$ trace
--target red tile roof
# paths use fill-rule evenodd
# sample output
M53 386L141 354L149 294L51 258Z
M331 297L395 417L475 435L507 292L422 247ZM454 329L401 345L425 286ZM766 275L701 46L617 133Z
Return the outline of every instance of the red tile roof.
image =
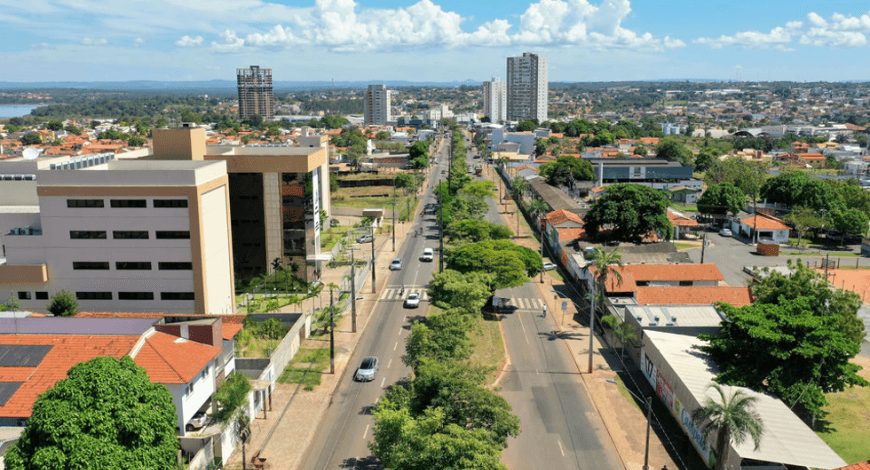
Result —
M749 287L735 287L720 286L716 287L637 287L636 300L638 305L711 305L717 302L726 302L737 307L751 304L751 295Z
M752 228L756 228L756 222L758 230L791 230L782 220L759 212L756 217L755 215L746 218L740 221Z
M608 276L608 281L605 287L608 292L634 292L638 289L637 282L668 282L691 281L717 282L724 281L724 277L718 269L715 264L633 264L620 267L616 266L612 269L621 275L621 283L617 283L616 276L612 274ZM589 269L594 276L595 271L594 267Z
M580 216L572 212L562 209L554 211L547 214L546 218L552 226L556 226L568 222L572 222L583 225L584 223Z
M869 460L865 462L861 462L850 465L836 469L837 470L870 470L870 460Z
M219 348L159 332L155 332L145 339L145 343L133 357L136 363L147 370L152 382L167 384L185 384L191 381L221 352Z
M565 228L557 228L560 243L564 244L572 242L576 240L583 239L586 235L585 228L573 228L567 227Z

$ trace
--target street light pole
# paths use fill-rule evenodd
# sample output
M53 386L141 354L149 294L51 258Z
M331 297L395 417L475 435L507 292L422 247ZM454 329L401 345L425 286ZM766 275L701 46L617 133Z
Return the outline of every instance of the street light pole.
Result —
M647 426L646 433L645 452L643 470L649 470L649 450L650 438L651 418L652 398L651 396L644 399L640 397L623 385L624 389L637 399L645 402L647 406ZM622 385L618 381L607 379L606 382L618 385Z
M372 254L371 268L372 280L372 293L375 294L376 292L376 280L375 259L376 261L375 252L375 241L374 237L375 233L374 224L371 228L372 232L371 248Z
M333 293L333 289L334 288L330 287L330 351L330 373L333 374L335 373L334 338L334 310Z
M356 333L357 327L356 297L355 280L355 258L354 254L355 250L355 247L351 247L352 266L351 267L351 286L352 290L351 294L352 300L352 333Z
M398 201L394 198L392 204L393 209L392 210L392 251L395 252L396 250L396 244L395 246L396 238L396 205Z

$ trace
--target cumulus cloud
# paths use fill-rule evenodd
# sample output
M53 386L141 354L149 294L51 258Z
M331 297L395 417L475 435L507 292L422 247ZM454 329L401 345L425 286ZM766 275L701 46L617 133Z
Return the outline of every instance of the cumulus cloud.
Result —
M47 50L56 49L56 46L49 44L45 42L41 42L41 43L30 44L30 48L33 50Z
M223 41L224 42L211 42L211 49L216 52L223 53L231 53L240 51L245 45L245 40L238 37L235 31L227 29L220 35Z
M768 33L753 31L740 32L732 36L724 35L718 38L700 38L693 40L693 43L705 45L714 49L718 49L729 46L737 46L745 49L758 48L773 48L785 51L795 51L789 46L795 38L800 44L829 48L839 48L860 47L868 45L867 35L870 31L870 14L855 16L834 13L827 19L815 12L811 12L806 15L806 21L788 21L784 27L776 27Z
M104 38L98 38L84 37L78 42L82 45L89 46L102 46L108 44L108 40Z
M186 35L174 43L178 47L186 48L189 47L198 47L204 45L204 37L200 36L193 37Z

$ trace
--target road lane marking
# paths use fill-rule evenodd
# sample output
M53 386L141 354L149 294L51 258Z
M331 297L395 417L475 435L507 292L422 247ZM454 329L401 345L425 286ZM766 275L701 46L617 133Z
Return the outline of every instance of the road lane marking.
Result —
M370 425L367 424L363 437L363 439L366 439L369 428Z
M565 454L562 445L561 440L557 440L560 450L561 453L564 458Z
M386 377L384 377L383 376L381 386L379 387L383 388L384 386Z
M397 348L398 342L396 342L394 346L394 352Z
M391 365L392 361L392 359L390 359L390 362L389 360L387 368L389 369Z
M528 345L529 344L528 335L524 326L524 323L521 315L517 315L517 318L519 318L521 325L522 328L524 332L524 337Z
M403 327L400 327L398 331L398 335L401 336L403 329Z

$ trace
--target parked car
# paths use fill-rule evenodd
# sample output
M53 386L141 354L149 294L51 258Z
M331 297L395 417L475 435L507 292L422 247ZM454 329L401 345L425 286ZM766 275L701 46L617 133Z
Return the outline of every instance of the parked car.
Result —
M548 261L543 263L544 270L548 270L547 271L551 270L555 270L557 267L558 266L554 263Z
M731 230L726 228L724 228L719 231L719 234L724 237L729 237L733 236L733 234Z
M417 293L412 293L404 300L404 308L418 308L420 301L420 295Z
M375 356L369 356L364 358L355 375L355 379L358 381L373 381L378 369L378 358Z
M402 268L402 261L400 258L397 258L393 259L389 267L390 270L401 270Z
M421 259L426 262L430 262L434 260L434 250L431 248L425 248Z
M208 415L203 411L197 411L185 427L186 431L191 431L202 428L206 423L208 419Z
M374 238L372 235L367 234L359 237L356 240L357 243L369 243L373 242Z

